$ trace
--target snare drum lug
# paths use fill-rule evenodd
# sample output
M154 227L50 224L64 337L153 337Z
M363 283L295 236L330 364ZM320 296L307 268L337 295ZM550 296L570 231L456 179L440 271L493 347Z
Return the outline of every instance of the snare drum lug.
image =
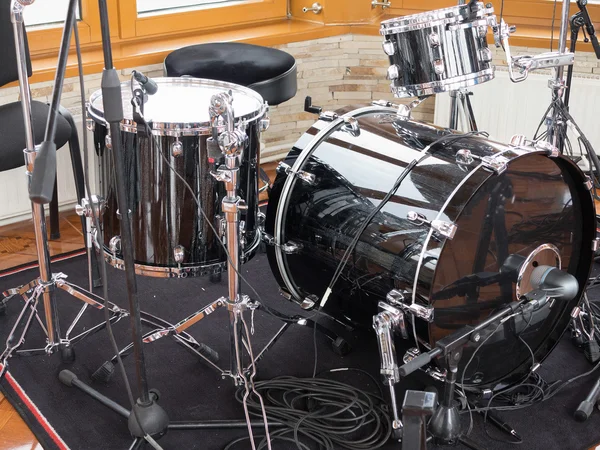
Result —
M439 47L440 43L440 39L438 34L434 32L432 32L428 37L429 43L431 48L435 48Z
M592 251L595 252L600 248L600 238L597 238L592 241Z
M382 45L383 49L386 54L386 55L391 56L395 54L395 46L393 42L386 40L385 40Z
M264 117L260 120L259 125L260 132L265 132L269 128L271 119L270 118L269 116L265 115L265 117Z
M348 117L344 118L344 125L341 127L342 131L346 132L351 134L352 136L357 137L360 135L360 131L359 124L357 119L353 117Z
M105 145L107 149L111 150L112 148L112 142L110 134L107 134L105 138Z
M290 175L290 174L300 179L310 185L314 185L316 180L315 175L305 171L298 171L296 172L292 170L291 166L283 162L280 162L276 169L277 173L283 174Z
M479 57L481 62L486 63L491 62L493 59L493 55L491 51L488 47L485 47L479 50Z
M586 176L585 179L584 184L585 188L589 191L591 191L593 187L593 182L590 178Z
M181 264L184 260L185 254L185 248L181 245L177 245L173 250L173 255L174 259L177 264Z
M399 69L397 65L393 64L388 68L387 73L387 79L392 81L398 79L399 77Z
M479 26L478 29L478 31L479 37L483 38L487 36L487 27L483 26Z
M436 59L433 63L434 70L436 74L440 75L444 73L445 71L445 65L442 59Z
M178 138L176 141L172 143L171 148L172 156L175 157L179 157L183 155L183 146L181 142Z
M324 111L326 112L322 112L319 116L319 120L323 120L326 121L331 122L337 119L338 118L338 114L332 111Z

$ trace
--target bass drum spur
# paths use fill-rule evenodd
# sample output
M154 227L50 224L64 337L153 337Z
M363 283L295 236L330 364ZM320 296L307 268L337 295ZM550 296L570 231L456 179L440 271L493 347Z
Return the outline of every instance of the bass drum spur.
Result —
M498 386L524 376L531 367L531 355L521 338L531 347L538 362L547 356L567 328L572 308L578 304L592 265L595 230L595 212L587 178L574 163L554 152L552 146L513 141L516 145L505 145L479 136L459 134L424 123L399 118L394 107L370 106L337 111L337 119L317 121L294 145L272 187L265 225L268 240L274 244L267 247L269 262L285 296L299 303L318 303L323 296L345 252L362 225L412 161L417 161L392 197L367 225L323 309L328 315L352 325L371 327L380 302L392 302L388 296L394 290L394 300L421 312L417 315L405 314L407 335L424 352L440 339L466 325L476 325L517 298L517 289L528 292L526 276L538 265L557 265L577 278L581 290L573 301L552 301L529 316L518 315L505 323L478 351L465 376L465 386ZM465 349L460 369L461 373L477 345L471 342Z
M101 90L91 96L88 109L91 125L94 129L95 146L100 162L100 194L103 205L101 217L105 241L96 245L103 248L107 262L118 268L124 268L120 246L120 214L127 209L131 217L136 273L147 276L182 278L222 272L226 268L227 259L220 242L226 226L220 210L221 201L226 194L224 184L211 176L211 172L216 170L224 158L219 150L212 152L206 143L213 129L208 111L212 95L230 91L232 95L236 129L242 128L247 137L247 144L242 155L239 174L240 184L239 191L248 208L241 216L241 257L244 262L251 257L260 243L260 233L258 227L258 192L259 140L261 130L268 122L266 105L259 93L241 86L225 82L187 78L156 78L158 91L146 99L144 114L149 129L135 122L131 102L132 95L129 81L121 85L125 118L121 125L121 138L129 203L126 209L117 204L116 187L112 150L104 117ZM197 206L193 196L199 200L206 217L213 222L214 232ZM185 185L182 179L192 188L193 195Z

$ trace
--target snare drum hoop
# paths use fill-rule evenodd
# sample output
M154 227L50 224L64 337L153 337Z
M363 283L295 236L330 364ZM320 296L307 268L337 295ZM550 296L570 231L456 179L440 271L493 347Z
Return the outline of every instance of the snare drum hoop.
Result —
M284 183L279 200L275 216L275 223L273 228L274 246L274 250L278 268L282 279L289 293L298 300L302 300L302 296L298 291L289 276L289 271L285 263L284 254L280 247L284 244L282 237L283 231L283 221L284 215L287 211L291 194L297 177L288 176ZM378 106L367 106L349 112L335 119L317 133L309 143L305 147L297 158L291 170L291 173L301 170L305 163L308 159L318 147L339 125L344 123L344 119L352 117L355 118L374 112L382 112L396 114L398 109L394 108Z
M495 76L495 67L490 68L482 71L450 78L443 80L426 83L404 86L396 86L392 83L390 86L392 92L395 97L400 98L419 96L430 95L472 86L492 80Z
M441 25L455 25L463 22L465 18L462 14L466 11L467 5L460 5L422 13L399 17L382 21L380 27L380 34L384 36L390 35L423 29ZM475 16L478 20L493 13L493 8L486 8L482 2L477 2L478 9Z
M162 77L153 79L159 83L167 81L182 87L214 87L225 90L233 90L235 99L235 92L242 93L254 99L260 107L253 112L245 115L235 117L236 124L242 121L249 123L259 120L268 112L268 106L260 94L252 89L239 85L222 81L198 78L166 78ZM163 122L149 121L152 134L156 136L173 136L171 137L212 135L212 128L210 121L202 122ZM94 121L108 128L103 112L93 106L103 94L101 89L94 92L90 97L87 112ZM131 118L124 118L121 122L120 127L123 132L137 133L137 123ZM130 90L130 82L121 82L121 89ZM217 127L218 132L225 131L225 126ZM210 105L206 104L207 111Z

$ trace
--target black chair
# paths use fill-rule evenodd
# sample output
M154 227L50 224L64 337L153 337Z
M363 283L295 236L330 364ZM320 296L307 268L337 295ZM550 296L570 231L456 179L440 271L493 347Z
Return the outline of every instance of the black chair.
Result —
M24 125L22 111L20 102L14 102L0 106L0 172L11 170L25 165L23 150L26 146ZM10 0L0 0L0 63L0 88L11 82L18 81L18 67L16 57L15 44L11 19ZM85 194L83 170L77 130L72 116L69 111L61 107L57 122L57 128L55 142L58 149L69 143L78 202ZM49 105L41 102L32 101L32 113L35 141L36 146L43 141ZM50 208L50 239L60 239L59 217L57 191L57 183L55 182L54 193ZM26 41L28 77L32 72L28 48ZM82 217L82 226L85 235L85 219ZM27 182L24 177L23 183Z
M287 53L277 49L242 43L209 43L185 47L172 52L166 58L164 64L165 75L169 77L189 76L229 82L248 87L256 91L271 105L277 105L294 97L297 90L297 72L295 58Z

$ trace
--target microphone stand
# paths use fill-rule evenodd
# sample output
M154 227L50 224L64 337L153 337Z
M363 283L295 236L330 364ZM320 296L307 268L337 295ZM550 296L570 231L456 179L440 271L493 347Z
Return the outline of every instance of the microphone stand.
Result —
M11 298L18 295L24 299L24 305L8 337L6 347L0 354L0 380L8 370L8 360L13 356L50 355L59 349L63 362L72 362L75 357L73 345L85 337L103 329L107 323L103 322L74 337L70 336L89 305L100 310L106 308L102 298L66 281L67 275L60 273L52 274L43 201L36 201L32 201L32 212L38 262L40 274L38 278L24 285L4 291L2 306ZM11 21L13 26L21 102L25 132L26 149L24 151L30 197L40 200L49 189L51 200L56 170L56 149L53 143L71 32L65 28L60 49L58 66L61 70L57 71L50 114L46 131L45 145L36 146L33 127L30 89L27 66L27 51L25 45L25 31L23 13L25 6L32 4L32 0L11 0ZM56 288L63 290L84 303L81 309L64 334L60 331L58 311L56 307ZM42 348L20 350L34 321L38 323L47 337L46 346ZM107 306L110 310L110 322L114 323L127 315L126 311L108 302ZM75 21L76 0L70 0L67 21L72 27ZM39 299L42 299L45 321L42 320L38 312ZM39 175L34 183L34 173ZM37 152L42 152L41 159Z
M103 97L104 117L109 127L111 147L117 187L117 199L121 212L121 239L130 316L138 395L131 412L79 381L75 375L67 371L62 371L58 377L66 385L76 387L127 419L129 430L134 437L143 438L152 443L151 437L159 437L166 433L169 423L168 415L157 402L159 396L148 388L142 332L141 315L137 293L137 286L133 253L133 249L128 197L126 191L124 160L121 145L121 123L124 118L120 79L113 65L108 14L106 0L98 0L105 68L102 75L101 88Z

